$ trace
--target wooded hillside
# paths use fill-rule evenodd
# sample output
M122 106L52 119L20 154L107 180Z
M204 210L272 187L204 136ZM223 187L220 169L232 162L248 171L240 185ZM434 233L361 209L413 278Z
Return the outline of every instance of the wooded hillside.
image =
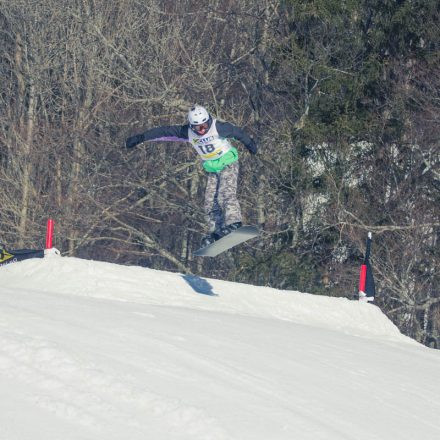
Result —
M175 1L141 0L0 0L0 183L0 241L11 248L43 246L45 218L56 218L56 245L63 254L183 272L333 296L357 297L358 269L362 259L367 231L373 231L372 263L378 291L377 303L405 333L430 346L440 347L440 172L439 119L440 101L439 2L432 0L315 0L309 1L241 0ZM202 207L205 176L191 146L177 143L145 143L133 150L123 148L126 137L154 126L184 123L188 107L195 103L204 105L217 117L245 128L259 143L259 155L252 156L239 144L241 171L239 195L246 223L260 225L264 230L262 238L214 260L193 259L192 251L198 247L204 226Z

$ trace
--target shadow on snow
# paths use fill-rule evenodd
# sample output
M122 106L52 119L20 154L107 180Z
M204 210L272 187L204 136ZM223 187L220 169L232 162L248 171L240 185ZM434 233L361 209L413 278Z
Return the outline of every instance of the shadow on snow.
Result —
M197 293L210 296L218 296L217 294L213 292L213 288L211 284L206 280L197 276L193 275L182 275L182 277L193 290Z

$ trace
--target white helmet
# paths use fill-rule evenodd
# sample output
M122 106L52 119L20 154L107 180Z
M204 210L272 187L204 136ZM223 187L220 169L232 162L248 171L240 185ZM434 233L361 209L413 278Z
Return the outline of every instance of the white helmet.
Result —
M208 131L210 127L212 122L212 118L208 112L204 107L195 105L191 108L188 113L188 121L191 128L196 134L204 134Z

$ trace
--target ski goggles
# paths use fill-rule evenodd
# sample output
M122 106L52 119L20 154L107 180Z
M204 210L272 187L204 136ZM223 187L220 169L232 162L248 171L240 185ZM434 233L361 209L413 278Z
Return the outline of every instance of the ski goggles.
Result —
M191 129L196 132L208 131L210 125L208 121L207 122L203 122L205 123L195 125L191 124Z

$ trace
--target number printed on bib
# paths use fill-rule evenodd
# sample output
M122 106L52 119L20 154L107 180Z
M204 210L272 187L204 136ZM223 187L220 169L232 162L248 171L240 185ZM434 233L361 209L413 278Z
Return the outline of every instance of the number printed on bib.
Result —
M209 144L205 145L197 145L198 149L200 150L199 153L205 160L208 159L208 160L213 158L220 157L223 153L222 154L222 149L221 147L216 149L214 144Z

